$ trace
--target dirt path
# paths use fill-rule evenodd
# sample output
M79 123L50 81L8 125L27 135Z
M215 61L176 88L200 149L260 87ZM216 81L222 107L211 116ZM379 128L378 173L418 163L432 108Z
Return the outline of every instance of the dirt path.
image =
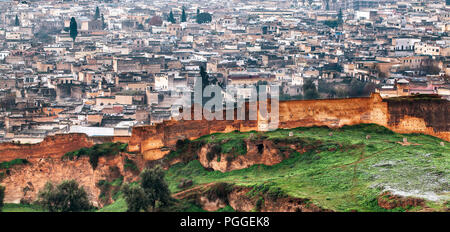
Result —
M210 183L202 184L189 189L184 190L180 192L178 192L174 194L172 194L172 197L176 199L183 199L188 194L192 192L194 192L203 188L209 187L215 184L217 182L212 182Z
M395 147L396 146L392 146L387 148L386 148L382 150L378 151L367 156L361 158L356 161L351 163L338 166L330 168L331 169L339 168L343 168L349 166L361 163L361 162L374 156L384 152L391 149Z

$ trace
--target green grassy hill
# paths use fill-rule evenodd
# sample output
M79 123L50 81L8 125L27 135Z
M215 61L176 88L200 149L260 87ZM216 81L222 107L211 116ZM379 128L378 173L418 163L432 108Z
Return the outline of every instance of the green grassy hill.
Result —
M320 127L288 129L281 129L263 134L269 138L289 138L289 132L293 132L293 137L320 140L323 144L315 150L300 154L296 152L292 153L290 158L274 166L255 165L249 168L225 173L205 170L197 160L184 164L180 163L173 166L168 170L166 177L172 192L180 191L177 186L183 177L193 180L194 186L212 182L227 182L245 186L252 186L267 183L280 188L290 196L310 199L315 204L327 209L338 211L387 211L377 205L377 197L384 191L389 191L395 194L424 198L427 206L435 210L444 210L450 199L450 154L449 143L444 142L444 147L440 144L443 140L429 136L420 134L412 134L406 135L394 133L383 127L371 124L367 125L347 126L340 129L332 129ZM244 139L249 137L251 133L232 132L234 133L216 134L203 137L199 139L208 142L226 140ZM411 145L400 145L405 137ZM365 137L370 134L369 140ZM418 208L409 210L422 210ZM402 211L406 209L393 209Z
M448 210L450 199L450 143L437 138L421 134L398 134L378 125L364 124L365 125L348 126L338 129L319 127L288 129L281 129L269 132L237 132L213 134L199 138L200 144L214 143L222 145L222 151L236 150L239 155L245 155L242 149L242 141L256 136L262 136L266 139L300 142L310 141L315 144L314 148L302 154L294 151L282 162L273 166L255 165L249 168L227 172L211 171L205 169L198 160L175 164L167 170L165 178L172 193L183 191L177 187L182 180L189 179L193 181L193 187L200 186L210 183L225 182L241 186L269 186L280 190L291 197L306 198L319 207L336 211L423 211L443 211ZM425 199L425 205L413 207L399 207L388 210L378 205L378 199L383 192L389 192L393 195ZM99 210L101 212L126 212L126 203L119 192L116 202ZM178 211L203 211L199 206L186 202L180 202L176 209ZM34 211L36 207L7 204L3 211ZM182 151L175 151L170 154L171 158L184 155ZM228 206L218 211L232 211L233 209ZM407 143L403 143L406 137Z

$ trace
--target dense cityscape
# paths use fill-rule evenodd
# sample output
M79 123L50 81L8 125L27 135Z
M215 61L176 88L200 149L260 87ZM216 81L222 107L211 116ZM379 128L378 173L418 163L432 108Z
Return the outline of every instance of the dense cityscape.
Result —
M0 0L0 212L180 212L185 214L146 217L143 221L155 228L161 225L169 231L196 231L222 228L255 229L247 231L274 231L285 222L296 227L313 222L296 214L259 214L266 212L450 212L450 0L196 0ZM331 223L319 213L319 226L341 224L347 226L357 220L352 217L350 222ZM369 213L367 224L386 226L386 218L376 219ZM108 217L106 223L97 221L93 224L136 224L123 222ZM393 219L397 225L414 224L409 216L404 223ZM252 212L252 217L241 217L233 212ZM190 214L192 212L222 212L227 214ZM40 223L30 223L20 216L20 220L34 226ZM76 224L71 215L69 226Z
M98 1L1 1L0 20L0 136L1 140L33 143L41 141L45 136L58 133L83 132L91 136L129 135L133 125L152 124L171 119L176 111L180 91L192 90L196 78L200 76L200 67L204 67L210 78L214 78L225 88L239 86L238 96L246 96L248 92L244 86L263 84L280 86L280 100L341 98L367 96L378 91L383 98L416 94L438 94L450 100L449 75L450 31L450 9L445 1L333 0L283 1Z

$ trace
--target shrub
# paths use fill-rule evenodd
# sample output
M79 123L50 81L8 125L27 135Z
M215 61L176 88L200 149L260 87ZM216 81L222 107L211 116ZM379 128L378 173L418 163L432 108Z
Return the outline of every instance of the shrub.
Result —
M327 26L333 28L337 27L338 25L338 21L336 20L329 20L322 22Z
M15 159L13 160L0 163L0 169L8 169L15 165L28 164L29 162L28 160L24 159Z
M208 23L212 21L212 17L211 14L207 13L201 13L197 15L197 23L201 24L204 23Z
M247 146L246 142L242 139L232 139L228 141L227 141L221 145L221 152L224 153L230 153L234 155L245 155L247 152Z
M164 157L165 160L171 160L175 158L180 158L183 163L187 163L198 158L197 154L198 152L205 143L204 141L191 141L187 139L183 139L185 140L178 140L176 144L176 149Z
M127 205L127 211L130 212L139 212L142 210L147 211L149 204L144 191L140 186L131 186L127 184L126 184L122 187L122 191Z
M190 141L189 139L186 139L182 140L177 140L176 145L177 152L178 151L184 151L186 150L188 146L186 145L189 145Z
M184 189L192 186L193 185L193 181L192 180L183 178L183 180L182 178L178 186L179 189Z
M209 151L206 155L206 157L208 161L212 161L216 156L220 155L221 151L221 146L217 144L213 144L215 145L212 145Z
M368 134L394 134L394 132L387 128L376 124L356 124L358 125L354 125L348 126L350 125L345 125L340 129L343 130L351 130L360 132L364 132Z
M217 183L210 187L205 193L208 199L210 200L214 200L219 199L223 201L227 204L228 204L228 197L229 193L233 190L233 185L227 183L219 182L221 183Z
M278 200L276 199L287 197L287 196L284 192L280 187L270 187L269 191L266 193L267 197L273 200Z
M52 183L48 182L43 189L39 192L38 197L38 204L45 208L51 212L72 212L87 211L93 208L88 200L88 196L85 190L81 187L79 187L78 183L74 180L67 181L63 181L62 183L55 187Z
M226 156L226 161L229 163L233 161L233 160L237 157L231 154L230 154Z
M120 143L109 143L97 144L89 148L82 148L78 150L66 153L62 158L63 159L68 159L73 160L71 159L82 157L80 156L85 156L89 157L89 161L93 169L97 168L99 156L100 157L105 156L112 156L116 155L120 152L122 152L126 151L127 145L127 144L122 143L118 142Z
M264 206L264 202L265 202L263 197L259 197L257 201L256 202L255 207L255 211L257 212L261 211L262 207Z
M100 194L99 197L103 202L105 204L109 204L110 202L110 198L118 193L123 181L123 176L121 176L111 181L113 182L109 182L106 180L99 180L96 185L100 190Z
M159 209L161 207L168 205L171 199L170 192L167 184L164 178L164 172L160 166L157 166L151 169L146 169L140 174L141 182L140 186L133 186L125 185L122 190L123 191L128 208L128 211L137 212L142 210L146 211Z
M274 201L280 198L288 197L287 196L287 195L280 187L272 186L275 184L271 183L264 183L266 184L262 184L253 186L252 190L247 193L247 196L251 197L260 196L264 196Z
M140 175L141 179L141 186L145 192L148 199L151 207L156 207L157 205L164 206L171 200L170 191L166 182L164 178L164 172L160 166L156 166L155 168L149 169L144 170Z
M125 157L124 168L123 166L124 170L126 170L137 172L138 170L137 166L133 160L131 160L127 157Z

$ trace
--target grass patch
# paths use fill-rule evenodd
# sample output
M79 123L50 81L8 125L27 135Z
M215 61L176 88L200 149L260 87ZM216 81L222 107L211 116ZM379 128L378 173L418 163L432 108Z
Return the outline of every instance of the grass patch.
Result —
M127 205L125 199L122 197L118 197L116 201L115 202L100 209L96 212L126 212L127 210Z
M14 159L14 160L2 162L0 164L0 169L9 169L16 165L28 164L29 162L28 160L24 159Z
M89 158L89 162L94 170L97 166L99 157L106 156L114 156L120 153L121 152L125 152L127 147L127 144L118 142L119 143L109 143L97 144L89 148L82 148L78 150L66 153L62 158L63 159L68 159L73 160L74 158L78 158L84 156L90 157Z
M46 210L41 207L37 205L25 204L19 204L5 203L3 208L2 211L3 212L46 212Z
M133 160L131 160L127 157L125 157L125 161L123 166L124 170L126 170L134 172L138 172L139 170L136 164Z
M293 197L312 199L311 203L324 208L339 211L360 211L383 212L388 211L378 206L377 197L385 190L391 188L401 191L425 195L431 191L442 200L436 201L436 208L442 209L444 203L448 197L450 174L450 153L448 149L449 143L444 141L445 146L440 146L441 139L421 134L397 134L384 127L373 124L352 125L336 129L321 127L283 129L262 133L266 138L280 141L306 141L305 145L313 143L314 149L301 154L296 151L280 163L272 166L254 165L248 168L224 173L217 171L207 171L196 159L186 163L179 163L171 167L167 172L165 177L172 192L182 191L177 186L182 178L187 178L193 181L194 186L214 182L221 182L230 183L240 186L271 186L283 193ZM217 143L221 141L226 141L248 139L257 132L232 132L203 136L197 140L207 143ZM396 142L402 141L405 136L409 142L420 144L420 146L402 146ZM369 140L365 137L370 134Z

